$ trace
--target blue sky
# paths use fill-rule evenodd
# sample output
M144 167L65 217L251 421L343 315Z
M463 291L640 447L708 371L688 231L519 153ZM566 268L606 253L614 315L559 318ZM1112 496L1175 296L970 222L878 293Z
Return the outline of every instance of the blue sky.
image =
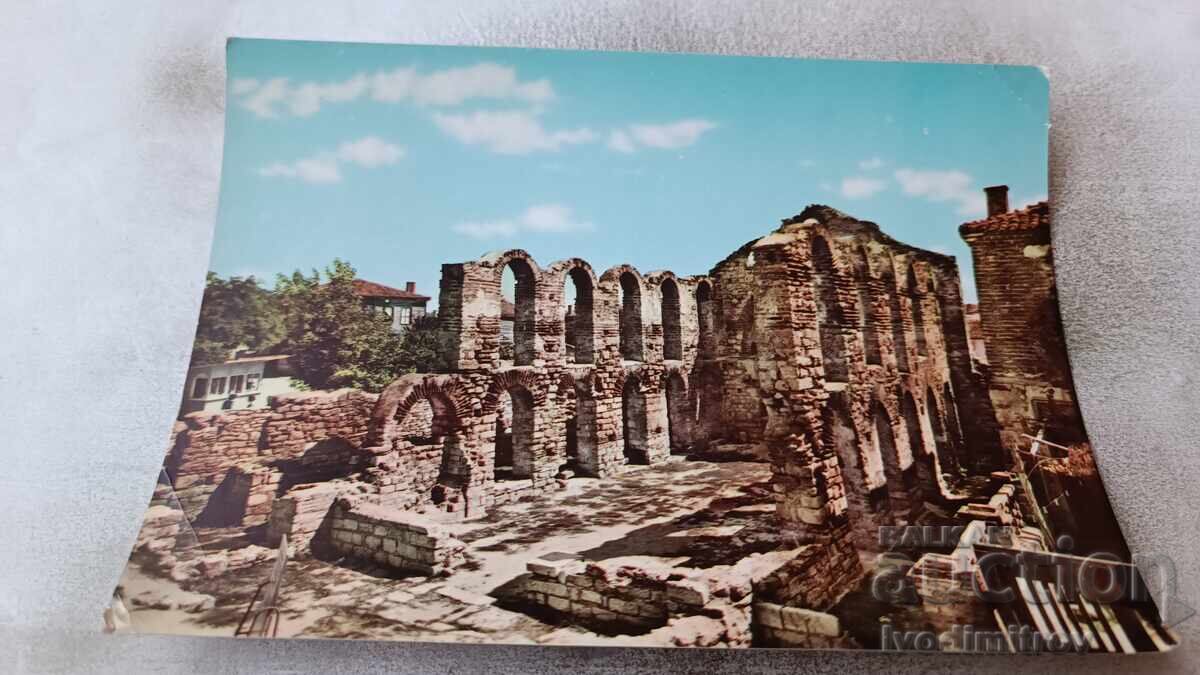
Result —
M351 262L363 278L398 287L411 280L436 303L440 266L499 249L525 248L543 265L571 256L584 257L598 272L625 261L645 272L665 268L682 275L705 273L730 252L812 203L824 203L877 224L902 241L956 256L964 276L964 296L973 301L969 251L956 233L959 223L983 216L982 186L1008 183L1012 206L1045 198L1047 187L1048 84L1039 70L1029 67L885 63L683 55L236 40L229 42L227 123L219 214L210 267L221 276L252 274L270 283L276 272L325 267L336 256Z

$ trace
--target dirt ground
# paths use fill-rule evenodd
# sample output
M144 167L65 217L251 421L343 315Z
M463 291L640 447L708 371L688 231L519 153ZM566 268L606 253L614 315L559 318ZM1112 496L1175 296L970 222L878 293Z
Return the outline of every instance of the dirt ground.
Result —
M447 530L467 544L467 562L448 577L399 576L395 573L350 562L304 558L288 562L282 593L278 636L470 642L605 644L619 639L568 625L555 625L497 604L507 588L526 573L526 561L558 551L597 561L630 556L649 557L699 568L730 563L753 552L767 551L780 545L771 522L773 514L769 464L748 462L717 463L679 460L664 464L632 468L617 477L604 479L572 478L563 491L494 509L482 519L446 524ZM272 567L269 559L248 567L188 583L186 590L153 564L130 564L122 580L126 598L155 596L161 601L131 609L132 629L139 632L232 635L253 594ZM215 598L212 609L177 609L176 598L191 599L198 593Z

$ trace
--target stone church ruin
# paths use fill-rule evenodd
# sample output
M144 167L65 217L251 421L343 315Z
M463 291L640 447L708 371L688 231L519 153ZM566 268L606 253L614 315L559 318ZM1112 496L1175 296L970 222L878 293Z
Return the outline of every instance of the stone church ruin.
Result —
M606 556L554 550L524 556L521 573L490 594L512 612L624 638L627 644L839 647L871 644L871 637L840 619L861 612L877 554L895 550L881 533L894 526L987 524L1004 530L984 537L978 527L945 545L917 547L907 571L917 590L914 626L990 618L990 608L971 600L954 612L928 601L933 592L965 593L962 583L978 570L958 554L976 545L1053 549L1051 537L1066 516L1041 521L1039 503L1083 484L1065 468L1060 481L1033 489L1014 468L1028 436L1068 449L1084 441L1067 370L1040 369L1020 349L1033 338L1017 320L1044 307L1009 314L1007 302L1054 302L1047 234L1034 231L1049 218L1043 203L1021 216L1006 206L962 230L975 255L988 366L972 361L963 314L959 269L953 257L899 243L876 225L816 204L733 252L704 275L640 271L626 264L599 271L579 257L543 265L519 248L442 266L437 329L443 371L404 375L377 395L351 390L281 395L263 409L187 414L176 425L165 466L172 501L196 527L234 529L269 547L286 535L294 557L356 560L405 574L454 577L478 552L462 526L521 502L535 512L542 500L581 485L630 480L675 466L734 467L749 479L739 496L696 512L671 547ZM511 360L501 358L502 275L514 276ZM989 242L1020 237L1021 258L1011 260ZM1026 299L1013 298L1000 276L1028 278ZM1058 373L1045 388L1033 382L1043 372ZM1021 263L1044 265L1028 274L1016 270ZM1031 609L1016 620L1034 623Z

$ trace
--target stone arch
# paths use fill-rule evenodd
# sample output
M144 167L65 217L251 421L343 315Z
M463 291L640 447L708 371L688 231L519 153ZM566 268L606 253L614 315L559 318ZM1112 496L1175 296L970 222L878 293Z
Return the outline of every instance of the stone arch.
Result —
M564 285L573 284L575 291L574 305L556 307L555 318L563 321L562 340L566 363L594 363L596 351L596 320L595 316L597 279L590 265L582 259L573 258L552 264L543 276L544 283L552 283Z
M534 464L537 453L535 445L535 427L534 394L521 384L513 383L498 395L495 411L495 430L493 452L493 477L495 481L529 479L533 478Z
M537 336L537 302L540 271L535 262L528 254L520 250L514 250L502 254L495 267L497 288L501 286L504 270L511 270L515 279L514 297L513 344L513 363L518 366L532 365L538 357Z
M886 488L871 490L868 463L862 451L863 445L856 430L851 413L849 400L845 392L831 392L825 406L823 432L826 445L834 450L839 464L847 510L851 525L851 535L859 549L872 551L880 548L879 527L891 522L887 500L880 497L886 494Z
M428 375L415 374L402 377L386 387L377 400L371 416L365 446L384 446L393 439L398 427L416 404L426 400L434 410L439 429L444 433L454 433L461 429L462 421L471 415L471 400L456 377L452 375Z
M683 360L683 341L680 292L679 287L673 275L667 273L661 279L659 286L661 301L662 327L663 331L663 360Z
M810 241L812 269L818 328L819 332L826 380L833 382L846 382L849 378L849 365L846 357L843 335L844 317L837 295L837 273L832 252L826 238L815 234Z
M626 464L648 464L649 460L647 444L648 440L648 428L646 396L641 378L636 374L630 374L625 377L621 388L622 396L622 416L623 446Z
M926 337L923 304L923 293L915 273L915 264L910 264L907 269L906 278L906 288L910 299L915 341L918 355L923 356L927 355L928 350Z
M691 397L689 393L685 378L679 369L671 369L664 373L663 391L665 391L668 428L668 442L672 453L685 453L690 449L695 419L690 403Z
M645 361L643 294L646 284L641 274L631 265L621 265L609 269L602 276L600 280L601 285L610 283L615 286L616 300L618 341L620 358L629 361Z
M890 264L889 269L882 278L888 294L889 322L891 330L893 352L896 362L897 369L902 373L910 371L910 367L905 327L904 315L901 304L900 291L897 285L894 273Z
M706 279L702 279L696 284L695 293L697 316L698 338L698 358L711 358L715 352L715 313L713 305L713 295L711 283Z
M856 251L854 272L858 306L858 319L864 345L864 357L867 365L878 365L882 363L878 332L874 314L873 300L870 286L871 282L871 272L869 259L864 248L860 245Z

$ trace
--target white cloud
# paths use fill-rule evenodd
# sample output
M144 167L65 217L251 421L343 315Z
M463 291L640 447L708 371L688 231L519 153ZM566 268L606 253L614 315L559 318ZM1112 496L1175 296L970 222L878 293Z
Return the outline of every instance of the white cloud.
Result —
M278 177L293 178L316 184L324 184L340 182L342 178L341 169L342 164L352 164L368 169L396 163L406 153L403 147L391 144L375 136L370 136L354 141L343 142L335 151L325 151L290 163L282 162L275 162L259 169L258 174L264 177Z
M245 95L257 89L260 84L258 80L251 78L235 78L231 84L231 93L235 95Z
M679 149L694 144L702 134L716 127L715 123L701 119L686 119L680 121L660 125L638 124L629 126L629 134L641 145L661 149Z
M296 116L308 116L317 113L324 104L353 101L365 96L376 101L391 103L409 101L422 106L452 106L476 99L509 100L538 105L552 101L556 96L550 80L521 81L512 67L486 62L470 66L453 68L422 74L412 67L403 67L372 73L358 73L343 81L290 83L287 78L275 78L264 84L248 79L234 80L232 94L243 98L238 103L261 117L272 118L286 112Z
M986 213L986 199L982 191L973 187L973 178L968 174L960 170L938 171L929 171L904 168L896 171L894 175L905 194L926 199L933 202L950 202L954 204L958 215L967 216L978 216Z
M433 119L440 129L462 143L469 145L483 145L493 152L504 154L527 154L537 151L558 151L562 146L593 142L596 135L588 128L552 131L545 130L537 116L530 111L512 110L508 111L479 111L469 114L453 114L435 113Z
M607 145L609 149L626 154L633 153L636 149L634 142L626 132L622 130L614 130L610 135Z
M858 167L862 170L873 170L881 168L884 165L884 161L880 158L876 156L859 162Z
M870 197L886 188L886 182L882 180L871 178L858 176L844 178L841 183L840 190L842 196L851 199L857 199Z
M373 168L385 165L393 164L401 158L405 152L404 148L390 144L375 136L370 136L358 140L341 144L338 149L338 158L344 162L351 162L366 168Z
M590 231L595 227L589 222L581 222L574 219L570 208L560 204L550 203L531 206L515 218L492 221L460 223L452 226L453 231L478 239L486 239L502 237L512 237L522 232L550 233L554 234Z

